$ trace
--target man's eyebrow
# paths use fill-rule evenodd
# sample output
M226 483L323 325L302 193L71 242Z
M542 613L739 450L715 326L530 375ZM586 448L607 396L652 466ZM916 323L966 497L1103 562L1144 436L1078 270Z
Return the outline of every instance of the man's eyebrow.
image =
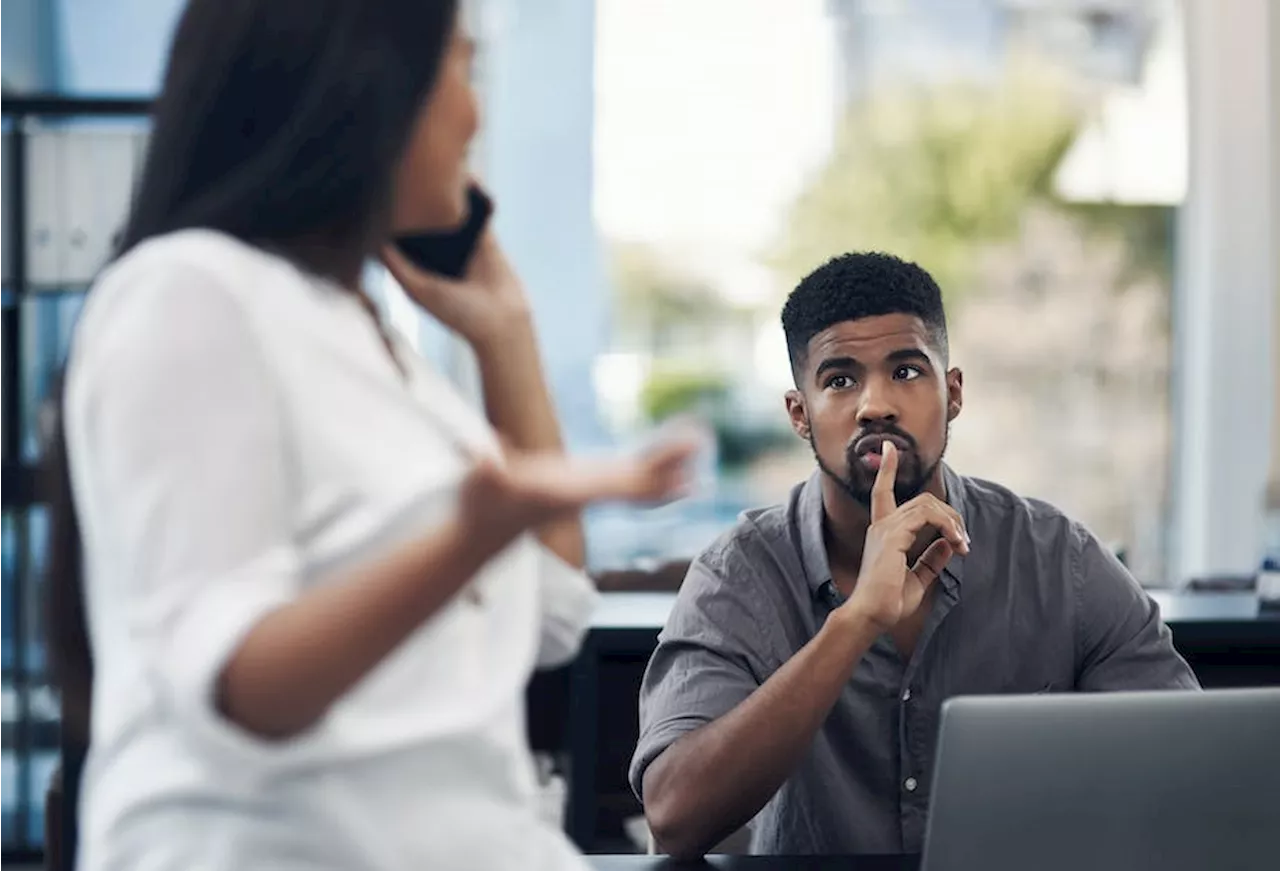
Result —
M886 360L893 362L916 361L921 361L927 363L932 364L932 360L926 352L918 348L903 348L891 352L886 356Z
M861 368L861 364L854 358L850 356L827 357L819 363L815 371L814 377L816 381L826 372L833 369L849 370Z

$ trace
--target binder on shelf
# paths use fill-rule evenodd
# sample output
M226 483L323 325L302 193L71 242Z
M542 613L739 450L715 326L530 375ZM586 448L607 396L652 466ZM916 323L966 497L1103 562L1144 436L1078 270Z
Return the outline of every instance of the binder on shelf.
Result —
M7 290L12 280L11 239L14 232L13 216L14 212L13 208L14 192L9 184L10 164L12 153L12 137L11 132L5 131L0 134L0 168L3 168L4 180L0 187L0 241L0 281Z
M139 162L141 131L126 129L55 129L30 132L27 138L27 217L28 283L32 290L57 290L82 287L90 283L112 254L113 242L126 220Z

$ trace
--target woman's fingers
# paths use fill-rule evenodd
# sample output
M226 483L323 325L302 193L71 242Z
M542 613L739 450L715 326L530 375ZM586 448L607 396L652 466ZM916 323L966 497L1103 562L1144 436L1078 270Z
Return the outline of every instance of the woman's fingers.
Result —
M552 509L574 510L598 501L661 502L682 496L691 479L689 466L699 447L699 442L687 439L665 442L638 456L609 459L571 459L556 455L513 455L505 468L509 487L516 498L543 504Z
M387 244L381 249L380 259L397 282L409 296L434 313L440 302L448 298L449 293L458 283L432 274L418 267L394 244Z

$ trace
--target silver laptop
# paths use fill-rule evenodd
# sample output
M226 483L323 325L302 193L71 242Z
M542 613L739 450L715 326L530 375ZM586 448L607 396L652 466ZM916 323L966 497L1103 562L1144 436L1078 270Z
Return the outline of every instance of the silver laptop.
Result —
M922 871L1057 871L1226 871L1280 868L1280 689L956 698L943 705Z

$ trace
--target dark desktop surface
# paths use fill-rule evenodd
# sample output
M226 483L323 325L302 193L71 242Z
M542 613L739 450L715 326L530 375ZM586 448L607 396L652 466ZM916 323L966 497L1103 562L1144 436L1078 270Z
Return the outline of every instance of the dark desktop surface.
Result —
M678 862L664 856L636 855L595 855L587 857L588 863L596 871L917 871L920 865L920 857L914 855L880 856L714 856L691 862Z

